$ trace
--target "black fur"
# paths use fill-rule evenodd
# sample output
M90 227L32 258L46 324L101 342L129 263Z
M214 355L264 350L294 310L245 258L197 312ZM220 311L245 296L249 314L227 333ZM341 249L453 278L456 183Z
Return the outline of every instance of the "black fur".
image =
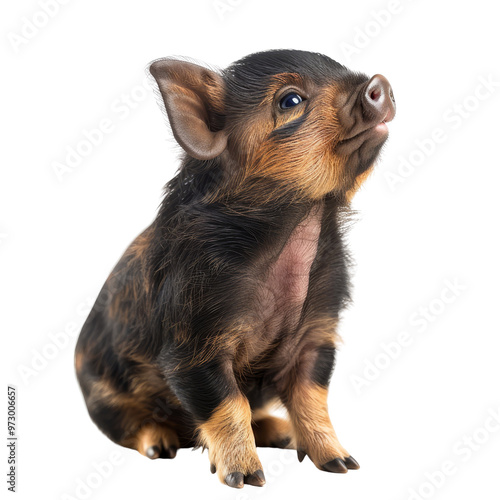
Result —
M179 172L166 185L164 198L155 221L129 248L105 283L83 328L76 349L78 378L93 420L113 441L122 442L148 418L173 424L185 445L193 445L196 425L206 421L226 398L241 393L247 398L253 410L262 407L273 398L286 399L286 385L290 377L309 377L312 383L327 388L336 358L333 342L315 348L315 362L311 373L304 371L300 356L306 344L298 344L297 331L317 318L329 318L334 323L349 299L348 258L342 237L351 217L344 191L331 191L319 200L298 197L285 182L257 177L248 180L244 190L233 190L234 178L242 179L242 167L233 156L223 154L211 160L200 160L184 155ZM254 303L272 263L277 260L295 228L307 217L318 203L322 205L321 228L317 250L310 271L307 295L302 305L297 323L283 321L278 332L249 363L243 362L251 336L236 326L244 319L256 329L260 314ZM295 73L319 83L342 81L343 86L357 88L368 79L365 75L351 72L326 56L300 51L271 51L246 57L222 72L225 88L225 115L211 116L210 127L215 131L228 127L234 133L243 127L249 115L263 100L273 74ZM303 115L273 131L268 139L285 143L309 123L307 110ZM135 422L127 411L131 395L138 400ZM114 394L114 407L109 401L109 390Z

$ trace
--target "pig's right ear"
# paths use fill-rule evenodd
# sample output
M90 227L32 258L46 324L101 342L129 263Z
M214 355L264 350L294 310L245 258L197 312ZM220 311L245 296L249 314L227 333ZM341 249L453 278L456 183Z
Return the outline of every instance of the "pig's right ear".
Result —
M149 69L151 74L157 82L175 138L178 142L189 155L200 160L207 160L217 157L225 150L227 143L227 137L224 130L220 130L224 112L224 83L222 77L213 71L198 65L188 62L171 59L164 59L153 62Z

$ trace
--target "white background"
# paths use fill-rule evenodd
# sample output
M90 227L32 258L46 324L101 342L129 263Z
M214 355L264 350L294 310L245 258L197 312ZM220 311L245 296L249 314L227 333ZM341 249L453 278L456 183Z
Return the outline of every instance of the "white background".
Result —
M47 20L37 0L3 3L1 18L1 115L0 250L3 419L6 423L7 382L18 387L18 499L116 498L307 498L404 500L411 498L462 499L499 497L500 425L488 416L500 413L498 215L500 83L498 14L490 1L461 2L390 0L356 2L221 0L218 11L211 0L183 2L68 0ZM360 216L348 239L356 262L353 305L344 315L340 332L344 339L330 391L330 412L342 443L361 464L361 470L338 476L318 471L308 459L299 465L294 452L264 449L259 452L269 483L262 489L247 486L240 491L224 487L209 472L208 455L181 449L174 461L149 461L135 452L118 447L102 435L88 417L73 371L74 328L79 329L104 280L130 241L154 218L164 184L176 172L178 152L152 93L142 86L147 62L166 55L184 55L222 67L249 53L272 48L297 48L322 52L358 71L384 74L393 85L398 108L381 161L353 203ZM73 170L57 177L53 164L64 163L69 147L76 148L105 118L112 129ZM94 465L114 458L116 463L98 476ZM0 456L6 473L7 447ZM403 347L393 345L401 337L408 339ZM385 354L383 344L392 348L392 359ZM489 91L480 82L494 82ZM441 143L431 143L434 133Z

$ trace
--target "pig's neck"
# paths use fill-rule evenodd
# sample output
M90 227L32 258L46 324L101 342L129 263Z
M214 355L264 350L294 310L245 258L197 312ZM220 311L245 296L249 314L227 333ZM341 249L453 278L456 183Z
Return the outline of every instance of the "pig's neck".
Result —
M294 228L278 256L272 263L269 268L263 283L260 301L268 335L275 337L283 328L292 329L298 324L302 308L308 292L310 271L317 253L323 212L323 203L313 206L305 218Z
M313 207L304 220L298 224L292 232L277 260L271 265L269 277L272 283L280 285L282 297L284 291L287 299L296 302L303 302L306 296L308 287L311 266L316 256L321 228L321 219L323 212L323 205L318 205Z

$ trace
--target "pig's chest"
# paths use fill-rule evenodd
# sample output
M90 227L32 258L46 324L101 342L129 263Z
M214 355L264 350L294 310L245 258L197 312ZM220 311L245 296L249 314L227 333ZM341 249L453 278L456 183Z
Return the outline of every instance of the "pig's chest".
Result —
M277 336L294 332L298 325L303 306L309 290L311 267L317 255L323 209L322 205L313 208L307 217L294 229L276 260L270 265L257 291L257 299L256 316L260 321L261 327L258 336L261 340L261 347L273 341Z

